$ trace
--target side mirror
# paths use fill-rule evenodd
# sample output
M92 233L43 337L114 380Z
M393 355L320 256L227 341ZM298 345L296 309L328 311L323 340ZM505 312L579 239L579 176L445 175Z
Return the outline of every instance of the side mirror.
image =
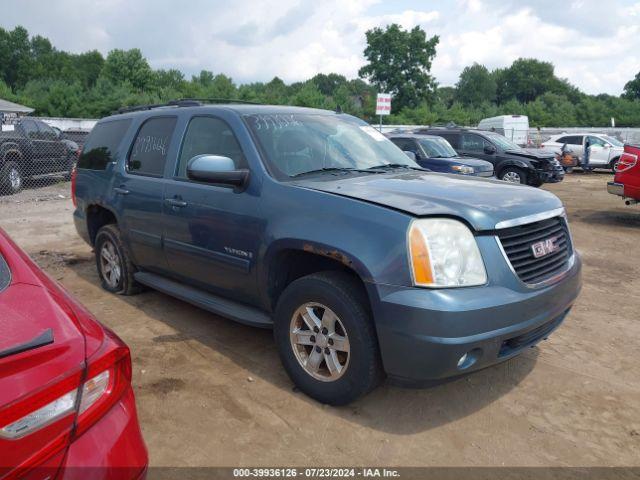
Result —
M496 149L495 146L491 145L486 145L484 148L484 153L488 155L492 155L496 153Z
M227 185L239 188L244 186L249 176L249 171L245 169L236 169L235 165L232 159L223 156L203 154L194 157L187 163L187 175L189 179L209 183Z
M416 154L414 152L408 151L403 151L404 154L412 160L415 161L417 160Z

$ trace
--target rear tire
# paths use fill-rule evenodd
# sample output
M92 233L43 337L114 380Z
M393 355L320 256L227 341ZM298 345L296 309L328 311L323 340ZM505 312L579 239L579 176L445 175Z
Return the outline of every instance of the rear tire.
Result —
M124 295L132 295L140 292L142 289L141 285L134 280L134 274L137 270L126 250L123 245L119 230L115 224L109 224L100 228L96 236L95 247L96 265L102 288L112 293Z
M0 194L6 194L11 195L19 193L23 186L23 178L17 163L10 161L5 163L0 172Z
M376 387L384 376L374 327L369 310L366 294L356 280L347 273L330 271L313 274L299 279L290 284L281 295L275 311L274 336L281 360L290 378L301 391L320 402L332 405L345 405L364 395Z
M509 166L502 169L500 173L498 178L509 183L517 183L526 185L528 179L527 174L522 168Z

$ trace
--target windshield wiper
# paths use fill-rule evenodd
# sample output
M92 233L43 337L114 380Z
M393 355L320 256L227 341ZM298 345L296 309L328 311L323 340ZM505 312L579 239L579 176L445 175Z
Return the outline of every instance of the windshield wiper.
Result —
M298 177L309 174L327 172L352 172L373 173L367 169L367 170L345 167L325 167L316 169L303 172L295 174L290 176L292 178Z
M393 163L391 164L383 164L371 167L370 167L366 170L371 171L387 169L391 169L402 168L423 171L427 169L425 169L421 167L416 167L404 164Z

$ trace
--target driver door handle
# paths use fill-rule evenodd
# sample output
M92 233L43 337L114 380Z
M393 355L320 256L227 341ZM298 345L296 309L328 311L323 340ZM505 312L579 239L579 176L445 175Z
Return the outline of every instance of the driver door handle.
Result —
M114 190L115 193L121 195L127 195L131 192L130 191L124 188L120 187L115 187Z
M183 208L187 206L189 204L185 201L171 198L167 198L164 203L172 207L179 208Z

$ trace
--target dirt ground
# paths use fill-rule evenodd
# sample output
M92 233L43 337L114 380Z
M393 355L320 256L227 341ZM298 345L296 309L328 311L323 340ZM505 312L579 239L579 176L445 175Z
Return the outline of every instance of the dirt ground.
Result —
M270 332L246 327L208 313L159 293L147 292L135 297L112 296L99 287L91 250L76 235L71 219L72 207L66 184L0 199L0 225L49 272L130 345L133 357L134 382L141 423L153 466L504 466L640 466L640 259L640 207L625 207L621 200L605 192L609 174L584 175L575 172L561 184L544 187L560 196L567 206L575 243L584 260L584 289L571 314L551 338L513 360L447 384L427 389L406 389L385 385L351 406L339 408L323 406L295 391L280 365Z

